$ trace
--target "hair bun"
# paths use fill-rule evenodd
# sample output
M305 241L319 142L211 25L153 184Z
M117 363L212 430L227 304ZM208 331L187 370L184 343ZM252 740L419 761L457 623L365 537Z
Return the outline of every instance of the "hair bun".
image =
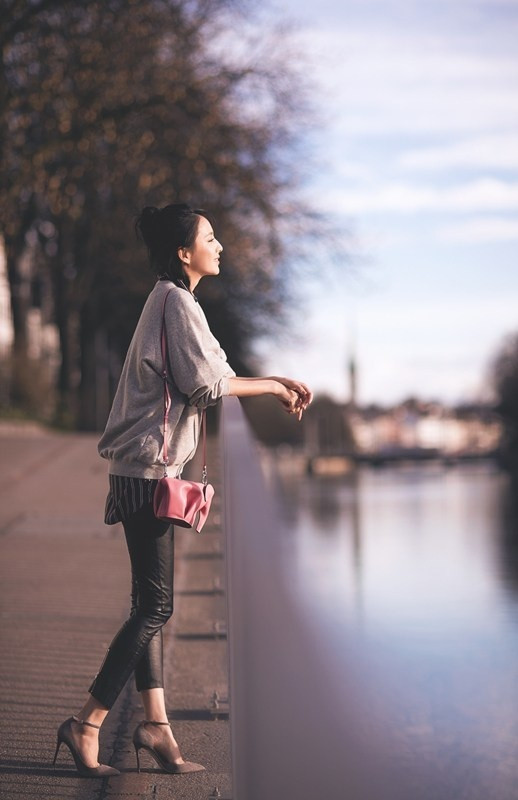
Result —
M156 220L160 213L160 209L156 207L152 206L148 206L142 209L139 220L141 224L144 223L145 225L149 224L153 224Z
M146 206L142 211L135 223L137 230L139 230L146 245L149 247L157 228L157 224L160 214L160 209L153 206Z

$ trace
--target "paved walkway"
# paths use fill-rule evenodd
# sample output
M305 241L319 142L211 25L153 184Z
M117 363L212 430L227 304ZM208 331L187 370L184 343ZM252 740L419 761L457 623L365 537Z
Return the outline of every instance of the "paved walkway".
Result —
M40 798L94 800L119 797L188 800L208 799L216 786L223 797L231 796L229 727L225 704L218 720L210 710L213 692L227 698L226 612L219 501L216 443L210 440L211 478L216 487L214 509L201 537L181 529L176 534L175 613L165 629L166 693L170 718L184 757L207 765L207 772L175 776L162 772L147 754L142 754L145 770L138 775L131 737L135 725L144 715L131 678L108 717L101 732L101 760L122 770L121 776L107 780L79 778L68 749L62 745L55 773L51 767L58 724L80 708L110 640L128 613L130 585L129 564L122 527L104 525L102 518L107 485L106 466L96 453L97 436L52 433L36 427L0 423L0 600L1 606L0 713L0 798L24 800Z

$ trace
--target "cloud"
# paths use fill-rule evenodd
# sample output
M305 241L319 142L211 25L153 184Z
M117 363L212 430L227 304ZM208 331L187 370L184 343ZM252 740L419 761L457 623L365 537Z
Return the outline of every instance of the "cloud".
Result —
M518 136L514 134L503 134L476 137L453 142L449 144L433 147L413 149L401 155L397 160L396 164L406 169L433 170L459 168L471 168L518 169Z
M484 295L470 295L468 286L460 293L445 282L441 294L410 298L368 299L358 303L358 316L362 339L372 343L390 339L392 344L397 341L399 347L405 351L422 351L430 355L434 352L451 353L456 342L463 348L471 342L474 331L478 331L482 337L494 339L497 333L515 329L517 325L516 298L504 292L488 288ZM418 338L428 331L433 331L433 337Z
M329 103L337 124L343 137L382 137L391 134L421 134L426 135L452 132L456 134L488 133L515 129L518 116L518 94L515 89L518 76L518 54L495 50L489 50L481 31L480 40L460 40L421 29L415 30L396 29L376 30L370 25L349 25L344 21L333 29L321 27L300 33L306 51L313 55L316 72L323 87L324 101Z
M443 241L472 244L502 241L518 241L518 220L505 218L491 217L478 217L452 225L444 226L437 231L437 237Z
M328 194L326 202L346 213L355 214L375 212L414 213L423 211L440 212L511 211L518 210L518 182L510 182L489 178L483 178L448 187L429 186L418 184L398 182L391 182L365 188L337 190Z

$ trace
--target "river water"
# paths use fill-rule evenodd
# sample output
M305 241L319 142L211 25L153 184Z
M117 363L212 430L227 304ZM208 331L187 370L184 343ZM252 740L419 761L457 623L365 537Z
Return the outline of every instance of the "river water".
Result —
M401 768L427 777L419 797L441 800L517 800L518 789L518 503L506 477L490 463L480 462L453 467L431 464L376 469L363 466L354 476L342 478L303 477L277 473L276 492L283 523L282 556L286 578L309 620L327 640L338 670L360 672L373 732L390 739L393 756Z

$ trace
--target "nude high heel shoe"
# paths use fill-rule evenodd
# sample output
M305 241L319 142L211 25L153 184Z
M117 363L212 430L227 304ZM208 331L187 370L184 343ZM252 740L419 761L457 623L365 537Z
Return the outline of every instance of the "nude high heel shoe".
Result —
M170 725L170 722L158 722L143 720L137 727L133 736L133 743L135 747L137 762L138 772L141 772L140 767L139 750L143 749L148 751L161 768L170 773L188 773L200 771L204 771L205 767L199 764L192 762L177 763L177 760L171 761L166 760L157 750L155 738L151 735L150 731L145 728L146 725ZM181 754L177 745L175 751L175 759L181 758Z
M81 720L73 715L60 725L57 734L57 745L52 766L55 767L58 752L62 743L67 745L73 757L79 775L83 777L97 777L102 778L111 776L120 775L120 771L107 765L101 764L95 767L88 767L83 761L72 739L71 730L72 721L98 729L101 727L85 720Z

